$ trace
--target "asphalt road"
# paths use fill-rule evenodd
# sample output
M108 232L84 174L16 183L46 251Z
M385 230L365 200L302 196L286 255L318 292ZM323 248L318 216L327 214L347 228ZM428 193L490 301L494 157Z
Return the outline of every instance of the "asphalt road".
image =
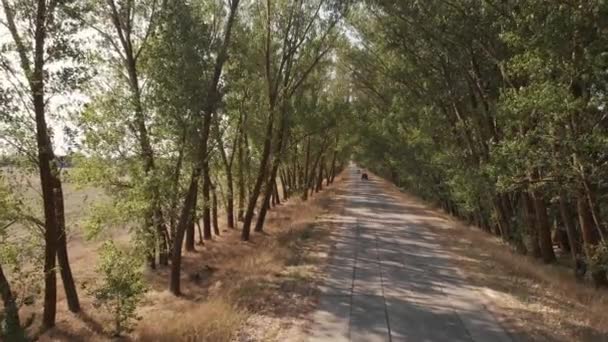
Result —
M371 175L369 181L362 181L355 167L348 168L347 186L349 190L344 194L345 206L344 212L332 218L338 223L333 238L334 247L328 266L320 300L309 334L309 340L317 342L362 341L368 342L381 341L451 341L488 341L495 342L512 341L485 307L481 292L469 285L451 262L449 254L437 243L433 233L425 227L433 218L433 213L417 204L404 202L386 193L378 181Z

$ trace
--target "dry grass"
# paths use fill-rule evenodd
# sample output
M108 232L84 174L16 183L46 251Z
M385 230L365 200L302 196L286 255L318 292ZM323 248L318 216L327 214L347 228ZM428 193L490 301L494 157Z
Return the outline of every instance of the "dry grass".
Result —
M327 254L330 223L320 219L331 207L339 204L333 195L340 186L339 176L334 184L305 203L295 198L269 211L264 234L253 234L250 242L240 242L240 230L227 229L203 246L197 246L197 251L185 254L182 263L182 297L176 298L167 291L169 272L166 268L146 273L150 289L139 311L140 321L129 336L122 338L127 341L283 341L293 327L302 324L314 306L316 287L323 261ZM106 341L110 339L107 329L111 324L108 316L94 309L84 291L80 291L86 314L76 315L68 313L62 295L59 303L57 327L41 337L41 341ZM94 262L96 254L91 246L76 246L79 252L72 268L79 284L84 278L89 282L95 282Z
M485 299L485 304L516 339L523 341L608 341L608 292L604 290L596 290L590 284L577 282L574 278L570 270L560 265L546 265L529 257L518 254L499 239L476 228L466 225L440 210L421 205L426 208L421 216L422 224L435 233L438 240L454 257L454 262L471 284L476 287ZM393 185L385 181L383 187L398 199L412 203L423 203L419 200L401 192Z
M135 339L139 341L162 342L185 341L189 342L200 341L229 342L233 340L237 335L237 330L234 328L241 326L246 318L246 312L233 305L229 300L220 297L211 299L205 302L195 305L191 303L189 308L185 307L183 313L170 316L162 312L157 312L149 315L138 327Z

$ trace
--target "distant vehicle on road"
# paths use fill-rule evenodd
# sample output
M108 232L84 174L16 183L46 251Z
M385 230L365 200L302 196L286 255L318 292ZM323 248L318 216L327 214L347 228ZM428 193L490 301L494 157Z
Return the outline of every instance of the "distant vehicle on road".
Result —
M361 179L364 180L368 180L368 176L367 173L364 173L361 175Z

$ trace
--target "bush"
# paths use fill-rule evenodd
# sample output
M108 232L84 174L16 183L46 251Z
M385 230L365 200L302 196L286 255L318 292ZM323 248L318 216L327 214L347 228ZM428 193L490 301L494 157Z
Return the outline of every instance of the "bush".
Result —
M113 242L106 242L102 247L100 255L100 262L98 268L98 272L103 275L102 283L91 291L94 298L96 306L104 308L113 316L114 324L114 335L119 336L126 330L130 328L133 320L137 318L136 313L136 309L146 291L144 283L143 273L141 268L143 260L134 253L127 252L116 247Z
M594 272L601 271L608 272L608 242L602 240L598 245L590 247L591 251L590 254L591 258L590 263L591 271Z

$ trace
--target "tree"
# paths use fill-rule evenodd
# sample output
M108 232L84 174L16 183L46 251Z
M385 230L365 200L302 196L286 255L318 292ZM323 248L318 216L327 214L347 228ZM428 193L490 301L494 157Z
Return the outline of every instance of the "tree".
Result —
M228 57L228 52L233 26L237 16L239 0L231 0L223 32L223 37L214 62L213 73L209 80L206 105L198 114L203 116L198 146L189 185L184 202L177 227L172 252L170 287L171 292L176 295L180 295L181 251L185 230L193 218L199 179L203 174L203 194L205 203L204 218L205 229L210 229L210 210L209 206L210 200L209 152L208 145L211 122L220 100L220 94L218 88L224 65Z
M106 242L102 247L100 254L100 262L98 267L98 271L103 277L101 283L91 290L96 305L105 307L113 316L114 324L114 336L118 337L126 330L128 329L131 322L136 316L136 309L146 291L141 270L141 258L135 252L128 253L120 249L112 242Z
M550 262L555 260L550 221L562 222L573 251L573 266L579 265L577 234L586 232L585 250L592 250L602 242L605 229L598 198L605 191L596 177L601 173L599 150L606 132L605 119L602 115L605 84L600 73L603 63L597 57L604 38L597 35L599 18L606 9L604 4L585 2L560 2L549 8L541 0L522 3L490 1L481 4L462 0L452 1L367 1L368 7L359 6L350 19L357 41L342 52L345 59L344 67L351 75L355 90L353 105L359 113L357 160L390 177L399 185L441 206L447 211L498 235L521 251ZM598 285L606 281L606 277L598 270L593 277ZM591 262L594 252L587 252L586 259Z
M57 257L70 311L75 312L81 310L68 258L63 196L61 177L58 162L55 155L47 120L47 88L53 84L49 78L48 65L70 53L68 46L71 23L67 20L61 4L54 1L49 2L42 0L30 2L28 6L17 6L7 0L2 0L2 6L7 26L13 41L21 73L15 82L19 84L19 77L25 79L31 102L28 106L34 113L36 138L37 158L44 208L45 242L45 260L44 264L45 280L45 296L43 322L45 329L54 326L56 310L56 279L55 270ZM57 75L69 84L71 71L68 67L63 74ZM5 64L4 70L13 73L13 69Z
M261 6L254 22L259 28L259 45L263 47L264 55L259 57L263 60L264 70L263 78L267 89L265 102L267 103L267 114L264 143L258 173L249 200L242 227L242 239L248 241L254 212L263 185L265 185L264 193L255 229L261 232L282 157L284 144L288 139L288 128L289 101L298 89L306 80L310 74L332 49L333 30L341 13L339 5L335 12L330 1L321 0L311 3L305 3L297 1L289 1L285 3L267 1L263 10ZM276 17L285 18L279 22L283 27L272 25ZM323 18L320 14L322 10L330 11L327 18Z

